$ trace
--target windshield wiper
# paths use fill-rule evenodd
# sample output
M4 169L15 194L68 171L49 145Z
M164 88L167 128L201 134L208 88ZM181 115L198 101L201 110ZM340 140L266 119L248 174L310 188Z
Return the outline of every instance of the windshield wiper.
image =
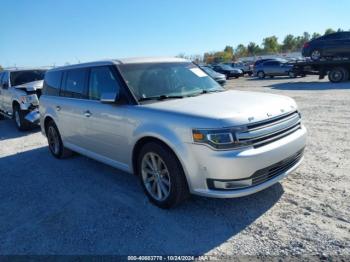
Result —
M226 91L225 89L221 90L220 89L208 90L203 89L203 90L197 93L195 93L191 95L188 96L198 96L202 94L205 94L217 92L221 92Z
M137 101L143 101L154 100L158 100L175 99L179 99L184 98L184 96L178 95L162 95L158 96L153 96L141 98Z

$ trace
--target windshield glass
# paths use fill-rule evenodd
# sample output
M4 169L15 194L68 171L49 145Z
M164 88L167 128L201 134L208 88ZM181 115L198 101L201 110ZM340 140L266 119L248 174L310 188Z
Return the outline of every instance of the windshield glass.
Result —
M221 68L226 70L230 70L234 69L230 66L225 64L220 65Z
M213 91L221 91L225 90L221 86L198 67L191 63L141 63L139 64L123 64L118 66L120 71L124 78L127 84L138 100L142 100L151 97L163 96L170 97L181 97L190 96Z
M206 73L210 75L214 75L218 73L212 69L208 67L201 67L201 69L203 69Z
M11 84L12 86L16 86L31 82L41 80L43 80L45 74L45 70L27 70L25 71L16 71L11 73Z

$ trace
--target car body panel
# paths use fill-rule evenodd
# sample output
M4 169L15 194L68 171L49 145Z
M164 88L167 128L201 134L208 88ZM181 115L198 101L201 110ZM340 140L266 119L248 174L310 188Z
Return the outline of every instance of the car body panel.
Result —
M306 129L302 127L291 134L261 147L257 148L251 145L233 149L223 150L216 150L207 145L195 143L193 139L193 129L215 129L230 128L243 130L252 123L259 123L297 112L297 106L294 100L285 96L263 93L239 91L223 91L215 93L205 93L197 96L157 101L152 100L136 104L103 103L97 100L78 99L47 95L43 94L40 99L40 118L43 135L45 132L45 122L48 117L52 118L60 131L64 146L70 149L130 173L135 173L133 164L134 150L138 142L145 138L153 138L162 141L173 151L182 165L190 190L194 194L216 197L236 197L256 192L278 181L297 166L258 186L240 191L219 192L208 188L207 179L241 179L249 177L257 170L278 162L294 154L305 147L306 135Z

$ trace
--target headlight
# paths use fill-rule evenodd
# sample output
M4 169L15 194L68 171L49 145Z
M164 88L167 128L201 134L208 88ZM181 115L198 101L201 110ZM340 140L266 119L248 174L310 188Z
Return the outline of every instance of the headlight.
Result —
M247 143L241 143L236 139L235 132L239 130L237 129L220 129L216 130L208 129L193 129L192 133L193 135L193 140L195 143L206 144L216 149L221 149L221 150L238 148L240 147L249 146L249 144Z
M19 98L19 102L22 103L28 103L35 104L35 105L39 103L37 102L39 102L36 94L31 94L33 95L21 96Z

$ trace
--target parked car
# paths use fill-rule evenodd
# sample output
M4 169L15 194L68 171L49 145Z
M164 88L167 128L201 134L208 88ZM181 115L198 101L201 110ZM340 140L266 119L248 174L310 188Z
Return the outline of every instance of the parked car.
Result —
M243 74L244 76L244 74L248 74L250 77L253 73L253 68L250 64L241 62L228 62L224 64L231 66L233 68L239 69L242 70Z
M223 74L227 77L225 78L228 79L231 77L238 78L243 75L243 71L239 69L232 68L231 66L224 64L217 64L212 66L212 69L219 73Z
M28 69L24 70L20 69L6 70L0 72L0 119L6 117L14 119L18 129L22 131L31 128L35 124L39 122L39 113L38 109L41 92L45 70L35 68L33 69Z
M267 60L267 61L260 63L256 66L254 68L254 75L262 79L268 76L271 78L275 76L289 76L293 78L296 77L296 76L292 69L293 69L293 65L292 64L284 63L280 61L276 60Z
M320 60L321 58L344 57L350 57L350 32L339 32L325 35L305 43L301 54L305 57L309 57L315 61Z
M162 208L169 208L180 203L188 197L190 193L203 196L223 198L240 197L260 191L276 183L290 173L301 163L306 140L306 130L301 123L300 115L294 100L288 97L271 94L226 90L191 62L181 58L135 58L131 59L111 60L62 67L49 70L45 76L43 94L40 99L40 116L42 132L47 136L50 151L56 158L64 158L74 151L138 176L145 192L151 202Z
M200 68L204 71L211 77L220 84L223 85L226 83L226 76L223 74L219 73L215 71L211 68L207 66L200 66Z
M278 61L286 63L288 61L286 60L281 58L277 58L278 57L274 58L271 58L259 59L254 62L253 67L253 71L255 67L262 63L269 61Z

